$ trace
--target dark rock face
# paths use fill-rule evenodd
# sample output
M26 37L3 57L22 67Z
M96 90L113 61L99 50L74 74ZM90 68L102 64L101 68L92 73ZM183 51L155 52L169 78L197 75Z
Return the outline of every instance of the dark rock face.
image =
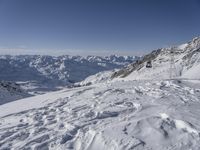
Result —
M23 98L30 97L31 95L29 94L20 87L20 85L13 82L1 81L0 82L0 105L16 100Z
M159 50L155 50L141 58L137 60L133 63L122 69L114 73L111 77L111 78L120 77L118 76L122 77L122 78L127 76L132 72L136 70L140 70L146 63L150 61L150 62L154 60L161 52L162 49L157 49Z

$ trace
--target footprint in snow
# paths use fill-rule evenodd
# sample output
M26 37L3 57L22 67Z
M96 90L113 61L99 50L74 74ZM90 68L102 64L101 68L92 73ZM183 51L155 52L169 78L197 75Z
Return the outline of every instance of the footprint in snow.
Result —
M63 135L61 139L60 144L64 144L69 141L73 139L76 135L77 134L79 129L81 128L78 127L74 127L73 129L66 131L64 135Z

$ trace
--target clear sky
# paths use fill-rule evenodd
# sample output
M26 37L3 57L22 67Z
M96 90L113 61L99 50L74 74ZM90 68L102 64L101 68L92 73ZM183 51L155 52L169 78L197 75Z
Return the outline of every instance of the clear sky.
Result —
M166 47L171 45L175 45L186 42L196 36L200 36L200 0L0 0L0 54L5 53L22 53L27 54L31 53L60 54L89 54L125 54L138 54L158 48L162 47Z

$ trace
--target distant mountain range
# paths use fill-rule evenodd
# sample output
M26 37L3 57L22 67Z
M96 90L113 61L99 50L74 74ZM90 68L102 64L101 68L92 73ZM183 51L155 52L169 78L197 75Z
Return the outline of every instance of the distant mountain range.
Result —
M117 56L103 58L99 57L74 57L64 56L60 57L42 56L1 56L1 75L2 79L12 80L12 82L0 82L0 105L0 115L0 149L35 149L39 150L43 149L67 149L108 150L112 149L123 150L137 149L138 150L167 150L172 149L177 150L188 149L195 150L200 149L200 119L199 115L200 111L200 38L195 38L187 43L179 46L160 49L154 51L138 59L131 57L115 57ZM59 91L52 92L23 99L19 98L29 96L20 88L27 89L33 92L33 88L44 88L43 86L49 87L53 89L57 86L70 85L83 79L88 75L85 80L75 84L73 88L64 88ZM117 67L122 67L122 69L109 70ZM14 98L21 99L16 102ZM96 72L100 72L94 75L90 76ZM15 80L18 84L13 83Z
M17 85L23 92L19 93L18 91L14 94L4 94L10 91L1 87L0 99L2 103L25 97L30 96L29 94L34 95L40 94L60 89L67 86L69 87L74 86L81 86L114 80L133 80L176 79L190 79L199 80L200 78L199 71L200 73L200 37L196 37L187 43L174 47L158 49L142 57L126 56L117 56L113 55L108 57L88 56L89 57L73 56L61 56L57 57L51 56L28 55L12 56L0 56L0 81L1 81L10 86ZM147 65L149 61L152 65L149 69ZM28 94L22 94L25 90ZM4 97L8 95L8 99ZM15 95L13 99L11 95Z
M50 91L58 89L63 86L69 86L75 83L83 80L87 77L95 74L99 72L113 69L120 68L133 62L137 59L137 57L131 56L117 56L115 55L103 57L95 56L89 56L85 57L77 56L67 56L69 55L55 57L53 56L28 55L11 56L6 55L0 55L0 71L1 69L0 77L0 81L6 81L15 82L21 85L25 89L33 94L37 94L40 92Z

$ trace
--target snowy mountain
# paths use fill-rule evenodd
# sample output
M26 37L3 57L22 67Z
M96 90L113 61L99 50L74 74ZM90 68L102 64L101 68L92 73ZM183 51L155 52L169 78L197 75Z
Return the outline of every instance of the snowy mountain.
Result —
M31 56L24 55L20 56L0 56L0 69L1 71L0 76L0 80L11 81L17 82L18 84L23 85L21 86L34 94L40 93L38 92L51 91L57 89L62 86L70 85L83 80L87 77L91 75L95 74L101 71L110 70L117 68L119 68L132 62L135 60L135 57L129 56L117 56L113 55L108 57L88 56L89 57L73 56L61 56L57 57L49 56Z
M5 103L20 99L31 96L32 95L28 94L24 91L23 91L19 85L15 83L11 82L1 81L0 84L0 105Z
M196 79L200 79L200 74L199 76L200 70L200 37L196 37L198 38L195 38L191 41L185 44L175 47L160 49L156 50L149 54L144 56L142 59L131 64L127 67L115 72L112 76L112 78L122 78L125 80L149 79L164 79L175 78ZM152 66L151 68L146 67L146 66L148 62L150 62Z
M199 76L200 72L199 67L200 38L195 38L192 41L180 46L156 50L137 61L122 69L111 71L106 71L95 74L76 84L82 87L66 88L58 91L23 99L2 105L0 105L0 149L32 149L36 150L51 149L61 150L65 149L70 150L167 150L171 149L176 150L200 150L200 80ZM152 67L146 67L148 61L151 63Z

